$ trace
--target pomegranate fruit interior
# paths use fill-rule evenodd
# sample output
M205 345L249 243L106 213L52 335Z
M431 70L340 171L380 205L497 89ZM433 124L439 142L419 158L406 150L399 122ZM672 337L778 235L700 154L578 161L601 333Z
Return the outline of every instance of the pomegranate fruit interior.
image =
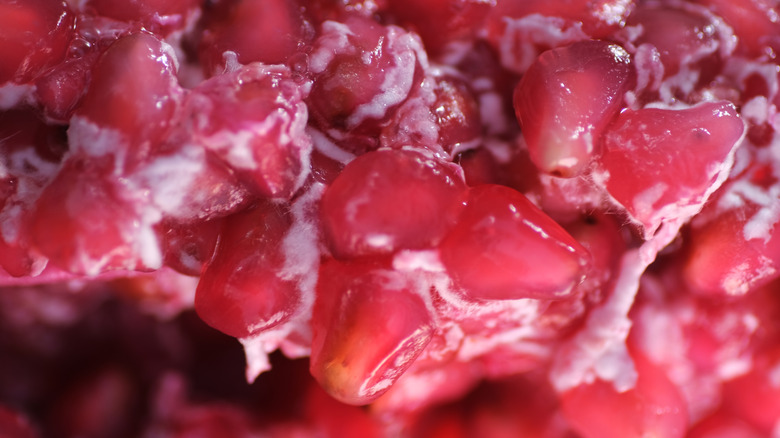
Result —
M780 432L780 63L780 3L767 0L0 0L0 436L12 438L357 437L402 437L693 438L777 436Z

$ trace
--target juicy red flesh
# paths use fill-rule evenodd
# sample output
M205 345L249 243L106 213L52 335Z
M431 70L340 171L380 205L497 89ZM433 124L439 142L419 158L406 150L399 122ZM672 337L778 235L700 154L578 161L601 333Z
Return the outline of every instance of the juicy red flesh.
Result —
M619 46L600 41L586 41L551 50L540 56L524 75L515 92L514 104L532 160L541 171L555 176L572 177L581 174L599 152L597 148L602 132L622 108L623 94L631 88L633 73L628 53Z
M456 220L465 200L466 188L460 176L447 164L439 162L434 158L412 150L380 150L365 154L349 163L323 194L321 209L323 228L329 247L338 258L350 258L369 255L389 254L401 249L422 249L436 245ZM387 180L381 175L394 175L394 180Z
M467 204L457 224L440 245L441 260L467 296L474 299L503 299L534 298L551 299L565 297L583 279L590 257L587 251L556 223L536 207L520 193L505 187L494 185L484 185L470 189Z

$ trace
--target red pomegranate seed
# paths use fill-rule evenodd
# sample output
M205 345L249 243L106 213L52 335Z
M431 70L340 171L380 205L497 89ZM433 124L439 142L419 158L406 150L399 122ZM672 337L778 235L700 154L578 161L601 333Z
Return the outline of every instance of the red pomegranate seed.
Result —
M730 167L734 151L744 131L744 125L732 104L727 102L708 102L683 110L648 108L621 113L604 136L603 155L599 160L601 170L597 178L602 181L610 195L626 209L636 221L644 227L646 235L652 235L664 219L676 217L693 208L694 213L721 182Z
M356 152L363 152L377 147L377 135L382 121L390 116L393 110L406 99L419 79L418 64L427 61L421 59L421 44L415 36L395 26L382 26L369 19L351 15L342 23L327 21L322 24L321 34L313 44L313 52L309 56L308 70L313 76L314 82L307 102L315 125L338 140L350 139L343 146Z
M780 265L780 239L773 238L773 233L767 237L746 235L750 230L746 217L759 219L758 208L746 206L724 212L713 219L700 225L695 223L690 232L688 249L683 268L683 274L686 285L694 292L702 295L726 297L743 295L770 281L778 276L777 269Z
M452 154L464 149L478 145L481 129L480 114L476 97L464 79L444 74L426 78L427 85L410 94L409 98L396 110L392 117L382 130L380 141L382 146L396 148L411 146L428 149L437 154Z
M34 111L27 109L0 112L0 224L0 266L11 275L19 277L38 274L45 267L46 259L31 249L31 237L28 228L29 210L43 189L54 178L66 147L63 128L50 126L42 122Z
M373 264L355 263L348 265L332 261L321 267L315 307L312 318L312 330L311 373L329 394L344 403L359 405L370 403L387 391L397 378L405 372L429 342L434 328L427 308L421 297L415 293L412 284L399 273L377 267Z
M582 281L590 261L589 253L564 230L520 193L504 186L492 185L482 185L470 189L467 204L456 225L444 239L440 246L441 259L450 274L468 297L479 300L531 298L553 299L565 297Z
M183 274L195 276L200 276L205 265L212 260L220 231L223 226L222 220L217 219L208 221L191 223L178 223L172 220L162 222L161 226L162 230L158 232L162 240L161 245L163 249L164 264L169 267Z
M728 411L735 414L767 436L771 435L777 426L777 422L780 417L780 386L777 382L777 376L778 352L774 345L771 350L763 352L753 359L752 369L747 373L725 383L723 393L723 404Z
M498 0L497 5L493 12L496 18L504 17L519 18L526 17L536 14L547 17L563 18L575 25L580 25L588 35L594 38L601 38L607 36L624 25L626 18L633 10L636 2L632 0L576 0L556 1L534 0Z
M66 1L48 0L1 0L0 5L0 60L0 85L10 81L24 83L33 79L45 69L57 63L63 59L71 39L74 35L75 15L71 11Z
M306 132L307 109L302 101L303 85L292 80L290 70L282 66L266 66L259 64L252 64L210 79L202 83L191 92L185 101L188 123L183 126L186 132L182 135L212 151L258 196L276 198L290 198L303 183L307 174L311 149L311 140Z
M450 42L474 37L490 10L490 3L479 0L431 0L424 2L412 0L393 0L387 3L389 12L399 19L401 23L420 34L427 50L431 54L437 54Z
M514 104L532 160L541 171L555 176L572 177L581 174L599 152L599 143L602 132L622 108L623 96L633 85L633 71L628 53L619 46L599 41L585 41L548 51L541 55L525 74L516 89L514 97Z
M97 60L98 54L95 50L81 56L67 60L42 74L35 82L35 92L36 98L43 108L47 117L57 122L67 123L70 119L85 93L89 80L91 70Z
M163 36L176 29L183 29L187 24L188 19L198 5L198 0L138 0L130 2L118 2L110 0L87 0L82 7L85 11L127 22L137 22L143 25L146 29L156 32L162 31Z
M285 275L286 256L283 244L284 237L291 225L291 217L282 207L269 203L262 203L246 212L238 213L225 220L214 258L204 271L198 286L195 299L195 309L205 322L223 332L238 338L244 338L272 328L288 320L298 308L300 301L300 293L296 279Z
M137 33L119 39L104 52L93 69L89 88L81 103L71 124L70 137L71 147L95 156L114 154L119 159L128 158L131 165L137 160L146 157L152 149L159 145L171 128L174 115L178 107L181 93L176 78L177 61L171 47L149 34Z
M564 224L566 229L592 256L592 261L584 285L588 290L595 291L606 286L618 272L620 260L626 246L626 240L622 234L616 218L605 214L595 214L579 218L576 222Z
M738 2L727 0L696 0L696 2L703 5L722 18L732 28L737 36L737 52L752 57L768 56L774 58L778 49L780 49L780 22L778 22L778 7L776 2L772 0L746 0Z
M474 94L464 82L453 77L442 77L437 81L435 91L436 99L432 107L439 130L439 142L446 151L452 153L465 143L473 142L481 136L481 124L479 108Z
M460 174L451 166L423 153L410 150L383 150L366 153L349 163L323 194L320 211L322 225L329 248L338 258L343 258L392 253L400 249L420 249L436 245L455 222L465 199L465 185Z
M665 76L673 76L683 67L698 71L693 65L707 58L718 57L721 44L718 25L720 24L710 16L705 16L689 8L680 8L657 4L640 4L629 17L627 24L633 26L642 25L642 35L633 43L637 45L645 43L652 44L659 52L660 60L663 64ZM701 72L714 75L717 71L703 71ZM730 53L729 48L723 48L723 52Z
M669 380L662 370L638 354L633 354L638 376L635 388L619 393L610 383L599 380L585 384L570 390L561 395L562 410L570 425L584 438L640 438L650 436L681 438L685 436L688 420L685 404L677 389Z
M691 438L761 438L766 436L730 413L719 410L693 425L686 437Z
M299 0L228 0L215 3L204 17L206 23L199 49L199 55L205 71L209 75L220 73L225 67L224 51L235 52L240 63L261 62L267 64L280 64L285 62L310 40L313 32L302 13L302 8Z
M73 273L95 275L101 272L115 269L136 270L157 269L161 266L162 258L157 238L151 226L159 220L156 209L146 210L147 206L144 202L134 198L119 182L108 177L112 164L105 159L100 162L74 156L65 163L62 169L38 198L30 217L30 235L37 249L52 260L54 264Z

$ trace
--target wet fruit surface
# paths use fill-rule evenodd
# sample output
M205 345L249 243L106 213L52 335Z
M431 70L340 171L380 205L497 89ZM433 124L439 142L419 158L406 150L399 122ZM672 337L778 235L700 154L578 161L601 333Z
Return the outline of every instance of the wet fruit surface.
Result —
M132 0L0 0L0 358L0 435L13 438L314 437L755 437L777 434L780 321L780 139L779 5L769 0L682 0Z

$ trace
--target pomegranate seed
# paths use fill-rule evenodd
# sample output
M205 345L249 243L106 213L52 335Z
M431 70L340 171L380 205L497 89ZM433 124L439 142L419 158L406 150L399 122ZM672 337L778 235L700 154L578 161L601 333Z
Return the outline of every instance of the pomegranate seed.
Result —
M748 373L725 383L723 394L724 405L727 410L737 415L766 435L770 435L776 426L777 420L780 416L780 390L776 382L778 352L775 350L764 352L755 358L752 368Z
M438 80L435 88L436 100L432 107L436 119L436 123L439 127L439 142L445 150L451 153L464 143L472 142L481 135L481 130L479 110L475 97L466 84L455 78L444 77Z
M718 23L710 16L705 16L692 10L692 8L678 8L654 4L642 5L637 7L628 18L628 25L642 25L642 35L633 43L637 45L645 43L652 44L658 51L664 67L665 76L674 76L682 67L698 71L693 66L697 63L711 57L717 58L720 44L718 30Z
M626 240L621 233L619 226L614 217L603 214L596 214L581 218L574 222L565 225L566 230L592 255L591 265L586 279L582 286L590 290L595 291L607 285L618 272L620 259L625 250Z
M451 232L445 237L440 246L441 259L448 271L467 296L476 299L561 298L570 294L573 288L582 281L590 260L588 252L557 224L520 193L503 186L493 185L482 185L470 189L466 207Z
M634 354L634 361L639 375L635 388L620 393L609 383L600 380L574 388L561 395L562 410L566 418L574 429L585 438L627 438L652 436L677 437L684 438L688 420L684 402L677 389L668 379L663 371L638 354Z
M343 146L356 152L363 152L377 147L376 135L380 129L380 122L388 117L394 109L406 99L418 80L418 63L427 61L420 59L421 45L415 36L399 28L392 26L384 27L371 20L352 15L343 23L328 21L322 24L321 34L314 43L313 52L309 57L308 68L314 79L308 103L315 124L325 132L340 140L350 139Z
M158 220L156 210L144 211L147 206L132 199L119 183L108 178L110 164L73 157L66 162L61 170L36 201L30 220L30 232L36 248L60 267L73 273L94 275L112 269L140 270L160 268L162 262L158 241L150 226Z
M32 249L28 223L29 210L43 189L54 177L67 147L64 140L64 131L60 128L50 126L42 122L32 110L12 110L0 113L0 185L0 262L0 266L11 275L19 277L39 274L46 264L46 259Z
M183 127L188 131L183 136L192 136L192 141L214 152L257 196L277 198L290 198L303 183L307 174L312 141L305 132L307 113L306 107L302 101L302 87L291 79L290 69L280 66L264 66L260 64L253 64L229 73L207 80L194 89L185 102L189 123Z
M304 44L309 42L312 32L307 23L298 0L228 0L216 3L206 16L206 24L200 45L199 54L205 70L209 75L221 72L225 65L224 52L231 51L236 53L241 64L260 62L267 64L279 64L287 62Z
M263 203L248 211L231 216L225 221L214 258L204 271L198 286L195 299L195 308L201 318L211 326L234 337L243 338L272 328L287 321L296 311L300 302L300 294L295 279L285 277L286 257L283 246L283 239L291 224L290 215L274 204Z
M634 219L645 227L645 234L653 235L663 219L681 214L688 208L699 208L713 190L719 186L730 166L731 158L744 130L744 125L732 104L725 102L712 102L681 110L649 108L621 113L605 134L603 146L604 152L599 161L603 173L598 177L605 180L605 187L618 203L624 206Z
M581 174L590 163L592 157L598 154L599 141L603 131L621 109L624 95L633 85L633 71L628 53L619 46L599 41L586 41L544 52L528 70L517 87L514 97L514 104L532 160L541 171L555 176L572 177Z
M71 126L70 137L70 146L96 156L112 153L120 157L124 154L131 158L130 164L147 156L152 148L162 142L171 127L174 114L179 106L180 94L176 78L176 60L169 46L151 35L144 33L137 33L119 39L104 52L93 69L89 88L76 112Z
M490 9L489 3L478 0L435 0L423 2L419 2L412 0L393 0L388 3L389 12L395 16L405 25L420 34L428 52L432 54L437 54L449 43L461 39L472 38L479 29Z
M163 36L173 30L184 28L190 16L198 5L198 0L141 0L129 2L117 2L109 0L87 0L82 8L86 11L93 12L99 15L123 21L140 23L146 28L156 32L162 30Z
M707 6L713 12L724 19L725 23L733 28L737 38L737 52L752 57L769 56L774 57L780 46L780 38L777 37L780 26L777 19L778 11L776 3L771 0L747 0L737 3L726 0L696 0L697 3Z
M25 83L35 78L40 72L64 59L69 42L74 35L75 17L65 0L26 0L22 2L14 0L1 0L0 8L0 57L3 61L0 65L0 84L10 81Z
M536 14L548 17L562 18L576 25L582 26L585 33L594 38L601 38L609 35L623 25L627 17L634 10L635 0L568 0L559 2L539 0L498 0L494 13L496 18L503 17L521 18Z
M754 206L727 211L710 221L691 229L689 249L682 272L686 283L696 293L712 296L736 296L743 295L770 281L778 276L776 272L780 262L780 253L779 240L770 236L768 240L759 236L749 238L745 236L746 227L745 218L757 216L758 212Z
M721 411L717 411L703 420L696 423L685 437L690 438L734 438L738 437L745 438L760 438L764 435L746 423L726 412Z
M198 277L206 264L212 260L220 231L223 225L221 220L213 220L204 222L188 223L180 223L171 220L162 222L163 230L158 233L161 235L164 258L164 264L181 273Z
M98 53L94 51L84 55L69 59L40 75L35 83L36 98L43 108L47 117L57 122L66 123L70 120L85 93L89 79L91 70L98 58Z
M395 380L406 371L430 340L433 329L432 320L424 303L401 274L386 269L376 268L374 264L359 264L343 265L335 261L326 264L322 267L318 284L318 298L312 318L312 332L311 373L329 394L344 403L359 405L370 403L387 391Z
M382 149L365 154L350 162L327 189L322 198L320 211L322 224L328 246L337 257L344 258L368 255L389 254L401 249L420 249L436 245L455 222L465 200L465 185L460 174L453 168L425 154L410 150L386 150ZM382 175L394 175L391 180Z

